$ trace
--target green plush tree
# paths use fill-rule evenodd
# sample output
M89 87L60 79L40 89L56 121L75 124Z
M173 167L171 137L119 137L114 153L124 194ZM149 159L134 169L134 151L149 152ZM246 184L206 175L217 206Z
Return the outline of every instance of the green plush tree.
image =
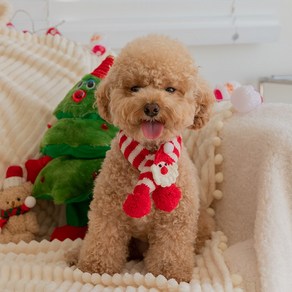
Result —
M38 199L46 199L53 200L55 204L66 204L66 212L67 226L81 227L86 225L88 220L87 214L92 195L94 178L97 176L104 158L107 150L109 150L111 141L118 131L115 127L109 124L100 117L96 108L94 92L101 79L104 78L113 62L113 58L109 56L102 63L102 64L91 73L84 76L67 94L57 107L54 112L57 122L47 130L41 142L41 152L53 158L41 171L36 178L33 191L33 195ZM67 229L62 231L62 238L65 238L64 234L68 233ZM67 234L68 237L74 237L74 235ZM73 232L71 227L69 232Z

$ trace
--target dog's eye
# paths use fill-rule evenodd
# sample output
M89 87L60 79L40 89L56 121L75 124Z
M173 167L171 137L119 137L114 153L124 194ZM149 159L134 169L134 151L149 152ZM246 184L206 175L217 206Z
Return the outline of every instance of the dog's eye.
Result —
M129 89L133 92L137 92L142 88L138 86L134 86Z
M18 197L17 200L18 201L22 200Z
M165 88L166 91L170 93L174 93L176 90L176 89L172 87L169 87Z

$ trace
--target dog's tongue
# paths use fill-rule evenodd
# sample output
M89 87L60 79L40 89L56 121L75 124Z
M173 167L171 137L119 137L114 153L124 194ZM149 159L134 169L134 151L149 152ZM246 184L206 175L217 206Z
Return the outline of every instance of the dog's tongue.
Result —
M161 134L164 128L164 126L162 123L158 122L150 122L144 121L141 126L143 133L145 137L145 138L150 139L154 139L158 138Z

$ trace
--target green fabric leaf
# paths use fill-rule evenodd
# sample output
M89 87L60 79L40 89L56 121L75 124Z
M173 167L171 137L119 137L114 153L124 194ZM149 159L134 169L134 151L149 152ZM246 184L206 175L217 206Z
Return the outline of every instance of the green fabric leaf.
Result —
M100 158L105 157L105 152L110 149L110 145L111 141L115 136L118 130L118 129L102 120L97 121L95 120L77 119L64 119L60 120L46 132L41 143L41 151L44 155L48 155L54 158L65 155L70 155L77 158Z
M51 157L54 158L64 155L72 156L76 158L82 158L86 159L97 158L104 158L106 153L110 148L110 146L95 146L97 147L84 145L73 147L65 144L61 145L49 145L45 147L42 149L42 153Z
M88 199L93 190L93 185L94 179L98 173L102 163L103 159L97 159L83 160L66 157L59 157L49 162L42 170L37 177L33 189L33 195L37 198L51 198L55 204L65 204L74 202L74 197L77 202Z

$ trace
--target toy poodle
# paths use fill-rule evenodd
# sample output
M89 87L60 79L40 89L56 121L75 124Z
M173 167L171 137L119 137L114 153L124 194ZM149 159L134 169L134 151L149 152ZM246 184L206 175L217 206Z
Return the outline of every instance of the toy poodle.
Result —
M198 228L199 204L199 189L197 172L182 143L181 135L184 129L189 128L199 129L207 122L214 99L212 92L201 78L188 50L181 43L164 36L151 35L133 40L120 52L108 74L97 89L96 95L99 114L108 122L122 129L113 140L103 164L102 169L95 182L93 199L90 206L88 230L80 251L77 267L85 272L114 274L122 271L129 255L129 245L134 237L147 245L148 249L143 253L146 270L156 276L162 274L167 278L173 278L179 281L190 281L193 273L195 244Z

